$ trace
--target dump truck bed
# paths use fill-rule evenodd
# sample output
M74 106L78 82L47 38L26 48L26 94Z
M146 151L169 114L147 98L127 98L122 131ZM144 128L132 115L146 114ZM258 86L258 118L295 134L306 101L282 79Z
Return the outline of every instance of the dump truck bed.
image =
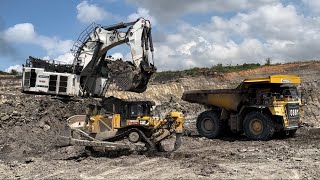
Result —
M217 89L215 90L195 90L185 91L183 94L182 99L189 102L212 106L213 105L218 107L222 107L228 110L232 110L236 111L239 103L240 103L241 99L241 91L240 91L236 89Z

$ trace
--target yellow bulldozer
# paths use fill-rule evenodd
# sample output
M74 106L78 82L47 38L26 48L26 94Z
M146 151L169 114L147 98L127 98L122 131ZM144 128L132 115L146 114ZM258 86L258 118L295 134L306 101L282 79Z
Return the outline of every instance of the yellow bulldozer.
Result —
M233 89L201 90L184 91L182 99L189 102L202 104L210 107L212 109L201 113L198 117L196 124L199 134L208 138L215 138L219 136L225 131L230 130L236 133L243 133L251 140L269 140L276 133L282 134L288 136L293 136L301 124L300 117L302 112L301 103L301 99L296 86L301 83L301 79L297 76L285 75L273 75L268 77L247 79L242 82L237 88Z
M179 148L181 144L181 137L183 130L183 115L179 112L169 112L163 119L153 114L153 107L155 103L151 101L127 101L112 97L104 99L100 105L89 105L86 112L86 115L77 115L70 117L67 121L68 123L65 128L61 133L60 140L60 146L76 145L90 147L99 147L104 149L104 151L120 151L124 150L145 151L173 151Z

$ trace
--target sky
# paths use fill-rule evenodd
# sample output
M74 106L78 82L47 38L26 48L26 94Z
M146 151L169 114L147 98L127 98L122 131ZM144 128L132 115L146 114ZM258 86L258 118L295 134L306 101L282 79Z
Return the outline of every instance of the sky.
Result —
M70 64L73 60L73 55L69 52L73 44L83 30L93 22L106 26L122 22L129 22L141 17L151 20L155 51L154 60L159 71L168 70L180 70L195 67L210 67L220 63L224 65L250 63L265 63L267 58L271 58L271 63L280 63L305 60L318 60L320 53L320 0L314 0L171 0L53 0L0 0L0 70L9 72L13 69L21 70L21 66L29 56L47 59L52 59ZM109 51L108 55L122 57L126 60L131 60L128 44L124 44Z

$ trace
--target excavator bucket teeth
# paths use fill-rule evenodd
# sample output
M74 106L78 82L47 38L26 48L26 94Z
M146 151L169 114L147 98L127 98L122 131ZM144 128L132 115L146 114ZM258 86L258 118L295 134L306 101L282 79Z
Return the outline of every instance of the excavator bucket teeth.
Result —
M127 91L131 89L133 85L132 80L132 74L128 73L122 73L124 74L120 74L115 77L115 82L116 86L122 90Z
M147 85L151 76L155 71L155 69L151 69L153 70L149 72L144 71L140 72L139 68L135 67L131 62L119 60L115 60L117 61L108 61L108 69L110 73L111 77L114 81L115 85L119 88L124 91L128 91L141 93L145 91L147 87Z

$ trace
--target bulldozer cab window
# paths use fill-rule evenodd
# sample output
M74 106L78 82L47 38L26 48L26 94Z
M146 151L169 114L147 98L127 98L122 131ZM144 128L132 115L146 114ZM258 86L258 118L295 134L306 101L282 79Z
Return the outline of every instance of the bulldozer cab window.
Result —
M150 107L146 104L134 104L131 106L130 117L136 119L138 117L145 116L149 116L150 114Z
M136 117L143 116L143 107L140 105L134 105L136 106L132 106L131 111L131 115L132 117Z

